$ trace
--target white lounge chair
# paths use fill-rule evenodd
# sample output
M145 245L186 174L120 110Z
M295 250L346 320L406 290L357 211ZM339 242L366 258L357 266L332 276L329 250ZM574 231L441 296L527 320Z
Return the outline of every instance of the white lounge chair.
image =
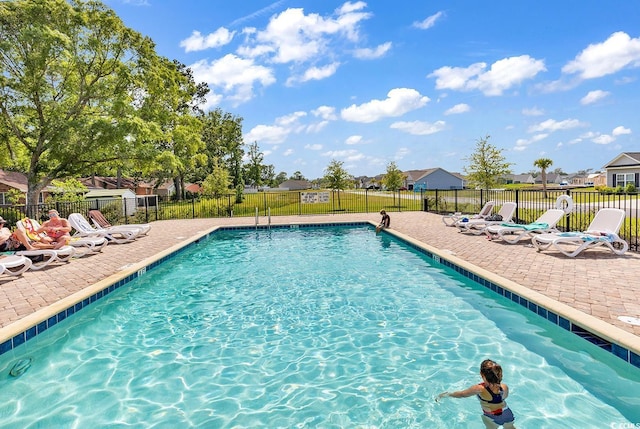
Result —
M491 225L498 225L498 224L511 222L517 205L515 202L505 202L496 215L500 215L501 220L491 220L491 215L483 219L462 219L456 222L455 225L459 230L460 232L471 233L477 235L484 233L485 228Z
M74 256L79 257L84 256L90 253L96 253L101 251L108 243L107 239L103 237L72 237L69 245L75 248ZM32 240L36 239L36 231L40 228L40 224L36 220L26 218L17 222L17 227L26 233L28 238ZM46 234L42 232L41 236L46 236Z
M99 229L120 228L125 228L132 229L138 231L138 235L145 235L149 232L151 228L151 224L129 224L111 225L111 224L102 213L100 210L89 210L88 215L92 221L96 229L101 230Z
M485 228L485 233L490 240L497 239L501 239L510 244L514 244L523 239L529 239L534 235L546 233L558 232L556 225L566 213L560 209L549 209L533 222L528 224L504 223L504 222L497 225L490 225Z
M618 234L625 217L625 211L617 208L602 208L596 214L594 218L585 231L579 232L563 232L537 235L532 238L532 245L539 251L546 250L552 247L567 256L574 257L581 253L584 250L603 246L607 248L617 255L623 255L628 249L628 243L620 238Z
M29 257L28 258L32 260L31 270L40 270L55 262L69 262L75 254L75 249L71 246L67 245L57 249L42 249L18 251L14 255Z
M75 231L74 236L83 237L103 237L112 242L119 244L131 242L137 238L138 234L136 230L114 227L106 229L97 229L91 226L91 225L83 215L79 213L71 213L68 218L70 224Z
M483 219L491 214L495 205L495 201L487 201L484 205L478 214L471 215L456 213L448 215L444 215L442 218L443 223L447 226L455 226L456 222L464 218L471 219Z
M67 262L76 254L75 250L72 246L66 245L57 249L39 248L28 250L17 251L15 255L27 257L32 260L31 270L39 270L44 268L50 264L56 262ZM33 245L37 243L36 231L40 226L36 221L29 219L31 225L28 229L22 220L17 222L17 227L24 232L27 238L30 242Z
M6 274L14 276L17 276L22 274L29 269L32 265L32 260L24 256L14 255L9 255L7 256L0 256L0 274Z

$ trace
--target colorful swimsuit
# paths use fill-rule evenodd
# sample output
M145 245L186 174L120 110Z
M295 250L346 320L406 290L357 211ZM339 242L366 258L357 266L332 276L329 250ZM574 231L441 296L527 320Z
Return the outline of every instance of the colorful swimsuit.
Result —
M493 404L499 404L504 403L504 408L497 409L492 411L490 411L483 409L484 416L490 419L495 423L499 425L506 423L513 422L514 418L513 414L504 401L503 397L504 391L501 385L498 394L496 394L490 390L490 388L484 383L479 383L479 385L482 385L485 389L491 396L491 400L487 400L483 399L480 395L477 395L479 400L486 403Z

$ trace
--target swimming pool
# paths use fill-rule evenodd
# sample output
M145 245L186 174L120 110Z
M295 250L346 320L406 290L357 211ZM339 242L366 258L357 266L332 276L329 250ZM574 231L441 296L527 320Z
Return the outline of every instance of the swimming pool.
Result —
M472 398L434 403L433 396L443 390L458 389L478 381L477 368L483 358L492 357L505 367L505 381L513 390L509 402L521 427L599 427L640 421L639 406L640 377L637 370L607 353L450 270L432 265L427 257L386 234L375 235L370 227L219 231L165 263L0 358L0 414L3 427L28 427L37 423L43 427L133 426L142 427L481 427L477 401ZM18 379L5 376L14 362L26 356L33 357L32 367Z

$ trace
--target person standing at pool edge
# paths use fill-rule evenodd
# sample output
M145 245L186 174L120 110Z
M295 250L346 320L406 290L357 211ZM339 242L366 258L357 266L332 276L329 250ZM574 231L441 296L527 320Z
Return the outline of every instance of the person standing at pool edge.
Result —
M379 233L382 229L387 228L390 226L390 217L386 212L385 210L381 210L380 213L382 217L380 224L376 227L376 233Z
M501 426L505 429L515 429L514 422L515 418L512 412L508 407L505 401L509 394L509 389L507 385L502 382L502 369L500 365L489 359L485 359L480 366L480 372L483 382L472 386L464 390L451 392L444 392L438 395L436 402L445 397L463 398L477 395L483 412L482 419L487 429L496 429Z

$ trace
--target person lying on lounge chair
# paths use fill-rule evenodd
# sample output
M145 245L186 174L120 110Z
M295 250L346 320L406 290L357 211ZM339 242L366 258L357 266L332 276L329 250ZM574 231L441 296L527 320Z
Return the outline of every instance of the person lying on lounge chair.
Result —
M68 245L71 240L70 233L72 229L67 219L60 217L58 212L52 209L48 212L50 220L44 222L36 232L38 234L43 232L47 235L39 240L42 242L53 244L53 249L59 249L66 245Z
M52 248L52 244L42 243L36 243L32 245L29 239L24 231L18 230L13 232L5 226L7 222L0 216L0 252L9 251L20 251Z

